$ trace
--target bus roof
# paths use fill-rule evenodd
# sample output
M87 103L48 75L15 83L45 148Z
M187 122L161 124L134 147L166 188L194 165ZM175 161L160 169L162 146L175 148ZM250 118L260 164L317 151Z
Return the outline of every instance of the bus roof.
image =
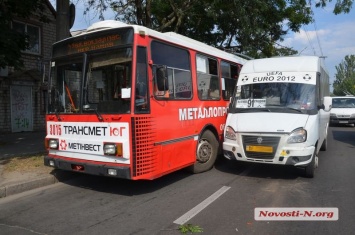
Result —
M161 33L143 26L137 25L132 25L124 23L119 21L111 20L107 20L105 21L101 21L93 24L85 30L73 33L73 37L79 37L83 35L90 34L94 32L116 28L128 27L132 27L135 33L142 35L145 35L160 39L182 46L207 54L214 55L226 60L233 61L242 64L244 64L247 60L243 58L233 54L226 52L193 39L184 36L176 33L172 32Z
M283 57L274 57L270 58L258 59L251 60L246 62L243 67L241 73L251 73L270 72L274 71L293 72L300 72L304 71L313 72L311 71L318 72L322 68L327 71L323 64L323 60L317 56L287 56Z

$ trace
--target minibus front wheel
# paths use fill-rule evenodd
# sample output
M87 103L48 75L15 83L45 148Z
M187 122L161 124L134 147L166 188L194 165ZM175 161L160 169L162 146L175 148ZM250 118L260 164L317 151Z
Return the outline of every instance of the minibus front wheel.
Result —
M304 172L306 177L309 178L314 178L315 172L315 170L318 166L318 157L316 153L316 147L312 157L312 161L305 167L305 172Z

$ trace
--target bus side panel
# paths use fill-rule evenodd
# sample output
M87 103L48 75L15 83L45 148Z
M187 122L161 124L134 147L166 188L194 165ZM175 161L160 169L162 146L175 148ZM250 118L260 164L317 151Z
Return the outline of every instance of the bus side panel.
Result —
M133 117L131 121L132 131L132 179L151 179L156 178L160 175L159 170L158 148L154 144L156 141L156 123L153 118L148 116L147 117L142 116L138 117Z
M136 117L132 119L132 131L133 135L132 142L132 179L153 179L185 167L194 164L196 158L195 154L196 150L197 137L184 138L178 139L183 135L178 131L182 130L178 125L171 125L171 129L167 130L172 134L162 134L161 124L167 123L161 119L160 119L149 117ZM161 123L158 126L157 123ZM170 139L174 136L174 139Z

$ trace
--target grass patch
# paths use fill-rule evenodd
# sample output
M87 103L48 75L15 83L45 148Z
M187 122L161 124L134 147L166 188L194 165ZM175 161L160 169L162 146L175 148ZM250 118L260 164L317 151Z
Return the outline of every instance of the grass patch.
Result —
M46 168L46 166L44 166L44 155L34 155L36 156L19 157L13 158L6 160L5 164L4 165L4 169L6 172L10 172L19 171L21 172L33 170L35 169Z

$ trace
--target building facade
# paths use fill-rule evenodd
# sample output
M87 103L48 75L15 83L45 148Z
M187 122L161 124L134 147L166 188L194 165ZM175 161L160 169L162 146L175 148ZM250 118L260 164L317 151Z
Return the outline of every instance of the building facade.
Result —
M8 67L0 70L0 133L5 133L29 131L41 131L45 130L45 104L47 96L49 63L51 52L51 47L56 39L56 12L48 0L45 12L46 16L50 19L50 23L44 23L35 18L25 19L17 18L13 19L12 25L13 29L29 34L29 48L23 52L22 57L25 66L20 70L16 70L12 67Z

